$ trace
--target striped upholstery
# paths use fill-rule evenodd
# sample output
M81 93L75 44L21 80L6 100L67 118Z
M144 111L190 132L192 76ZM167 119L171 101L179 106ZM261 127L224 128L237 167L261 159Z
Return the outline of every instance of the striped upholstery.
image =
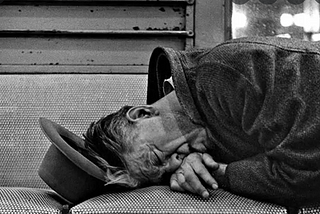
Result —
M135 105L145 103L146 97L146 89L147 79L146 75L104 74L99 75L85 74L73 75L61 74L51 75L0 75L0 160L0 186L25 187L48 188L38 175L37 171L50 143L41 130L38 121L39 117L45 117L65 127L76 134L81 135L87 128L90 122L114 111L126 104Z
M211 197L206 200L194 195L183 193L173 192L166 186L154 186L127 192L105 194L88 200L71 208L70 213L75 214L93 214L126 213L126 214L133 213L197 213L201 214L212 213L234 214L241 213L262 213L266 214L271 213L287 213L286 209L279 206L252 200L237 196L222 190L211 191Z
M38 122L39 117L45 117L65 127L76 134L81 135L92 121L117 110L125 104L134 105L144 104L146 99L147 75L125 74L49 74L43 75L39 74L27 75L19 74L11 75L0 75L0 146L0 213L66 213L68 209L65 204L55 193L51 191L39 177L37 171L50 143L40 129ZM155 186L127 192L112 193L93 198L74 206L69 213L215 213L287 213L285 208L240 197L221 190L211 192L212 196L207 201L193 195L173 192L167 187L161 186Z
M2 187L0 190L0 213L3 214L31 213L36 214L44 214L42 213L51 214L59 214L63 212L64 208L68 209L67 208L62 199L59 198L53 191L41 189L30 188L26 188Z
M299 214L319 214L320 212L320 204L316 205L310 206L306 206L302 207L299 209Z

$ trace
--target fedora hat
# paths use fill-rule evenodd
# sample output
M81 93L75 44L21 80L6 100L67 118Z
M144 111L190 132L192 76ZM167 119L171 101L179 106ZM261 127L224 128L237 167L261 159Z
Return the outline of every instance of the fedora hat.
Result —
M79 151L84 148L84 140L80 137L58 124L51 121L51 120L44 118L40 118L39 121L42 131L52 144L50 146L39 168L38 173L42 180L51 188L66 200L73 204L81 202L87 199L101 194L107 190L105 183L104 171L80 153Z

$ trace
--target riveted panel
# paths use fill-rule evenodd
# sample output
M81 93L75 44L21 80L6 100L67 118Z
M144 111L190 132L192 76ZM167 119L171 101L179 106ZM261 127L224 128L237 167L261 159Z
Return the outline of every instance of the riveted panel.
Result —
M0 62L2 66L7 65L30 65L34 66L38 65L59 66L67 65L72 66L102 66L101 72L109 72L116 73L116 66L147 66L151 52L156 46L162 46L171 47L177 49L184 49L184 43L181 39L173 37L151 37L147 39L144 37L123 38L119 37L107 38L57 38L51 37L47 38L27 37L0 37ZM11 68L0 67L0 72L6 72ZM136 69L132 69L132 72L135 73ZM79 68L80 72L85 70ZM126 69L129 73L131 69ZM107 66L108 68L102 67Z

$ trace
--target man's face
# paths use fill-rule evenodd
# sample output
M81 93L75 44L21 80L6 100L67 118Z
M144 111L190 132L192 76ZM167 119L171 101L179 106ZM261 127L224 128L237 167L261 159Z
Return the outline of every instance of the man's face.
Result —
M165 167L164 171L173 172L180 166L181 162L172 157L176 153L184 155L190 153L190 145L194 143L198 144L202 144L205 139L206 141L206 134L204 128L198 125L193 124L186 115L182 114L179 112L160 112L149 117L145 117L137 121L135 125L136 128L135 132L137 137L135 141L133 147L137 148L142 147L150 147L149 151L152 158L157 165ZM135 151L141 151L139 148Z

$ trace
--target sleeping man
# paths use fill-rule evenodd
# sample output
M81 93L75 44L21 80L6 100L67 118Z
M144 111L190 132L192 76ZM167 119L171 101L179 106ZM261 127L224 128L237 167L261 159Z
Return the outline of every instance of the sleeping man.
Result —
M259 200L263 200L283 205L301 205L314 202L320 197L320 43L276 38L243 38L225 42L211 49L183 51L175 51L169 48L156 48L151 58L158 57L158 68L167 68L172 76L174 90L150 105L132 106L125 106L118 111L92 123L85 134L86 143L91 159L104 170L107 179L106 184L118 184L125 187L134 188L167 182L173 190L191 192L205 197L209 197L208 188L222 188L233 193Z

